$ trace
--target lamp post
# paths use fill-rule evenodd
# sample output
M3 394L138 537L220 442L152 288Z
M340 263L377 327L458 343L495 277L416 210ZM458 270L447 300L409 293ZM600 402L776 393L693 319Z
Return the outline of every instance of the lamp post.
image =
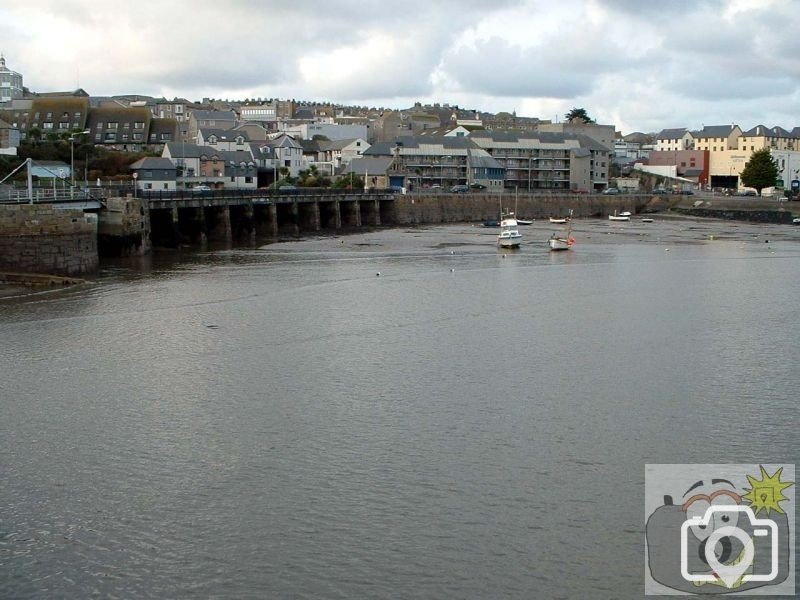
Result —
M76 135L85 135L90 133L90 130L85 130L81 132L77 132L72 134L69 139L70 143L71 155L70 171L71 183L70 197L73 197L75 183L74 164L74 143Z

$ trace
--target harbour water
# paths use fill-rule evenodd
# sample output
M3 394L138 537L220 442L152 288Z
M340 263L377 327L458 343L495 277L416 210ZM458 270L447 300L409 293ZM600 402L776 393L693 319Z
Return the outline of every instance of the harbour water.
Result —
M737 223L658 220L653 223L577 222L575 251L548 253L549 224L521 228L525 241L519 251L497 250L493 230L468 225L388 230L279 243L257 248L185 251L106 265L95 282L63 291L0 300L0 598L110 598L640 598L644 590L644 464L797 462L800 228Z

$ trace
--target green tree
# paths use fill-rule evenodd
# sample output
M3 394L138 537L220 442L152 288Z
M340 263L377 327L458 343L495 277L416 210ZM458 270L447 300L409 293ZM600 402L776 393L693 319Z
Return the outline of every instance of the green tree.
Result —
M775 186L779 171L777 163L772 157L769 148L763 148L752 153L750 159L746 164L740 175L743 186L755 188L760 196L763 188Z
M583 108L573 107L569 112L565 114L565 120L568 122L575 120L579 122L588 123L594 123L595 121L588 116L587 110Z

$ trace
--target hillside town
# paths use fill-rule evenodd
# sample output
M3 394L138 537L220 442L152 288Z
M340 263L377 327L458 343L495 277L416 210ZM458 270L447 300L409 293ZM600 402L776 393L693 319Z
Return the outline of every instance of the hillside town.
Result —
M89 167L98 149L129 156L125 178L145 194L190 189L252 189L282 185L326 186L336 181L372 188L409 191L434 190L502 192L506 191L596 193L605 191L665 188L743 192L740 175L752 152L767 147L779 167L778 189L800 178L800 126L790 130L760 125L745 130L737 125L705 126L699 129L673 128L650 134L637 132L624 135L612 124L597 124L580 108L580 116L557 122L502 112L493 114L446 104L417 104L407 109L336 105L326 102L256 98L235 101L205 98L198 102L137 95L93 96L82 89L63 92L32 92L24 86L22 74L11 70L0 56L0 155L17 156L20 145L62 141L70 147L70 161L39 161L35 175L39 180L58 179L88 183L108 174Z

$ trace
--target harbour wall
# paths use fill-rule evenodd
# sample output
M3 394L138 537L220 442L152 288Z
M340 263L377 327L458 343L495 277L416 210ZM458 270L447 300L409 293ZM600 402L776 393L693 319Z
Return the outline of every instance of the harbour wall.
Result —
M562 194L519 194L515 195L479 194L463 194L398 195L394 201L393 214L394 224L403 225L485 221L499 219L501 209L515 212L517 217L523 219L538 219L568 215L571 209L574 217L604 217L617 211L643 212L653 198L649 195L621 195L617 196Z
M0 271L65 275L79 275L93 272L98 266L97 231L97 215L85 214L81 209L59 209L49 205L0 205Z

